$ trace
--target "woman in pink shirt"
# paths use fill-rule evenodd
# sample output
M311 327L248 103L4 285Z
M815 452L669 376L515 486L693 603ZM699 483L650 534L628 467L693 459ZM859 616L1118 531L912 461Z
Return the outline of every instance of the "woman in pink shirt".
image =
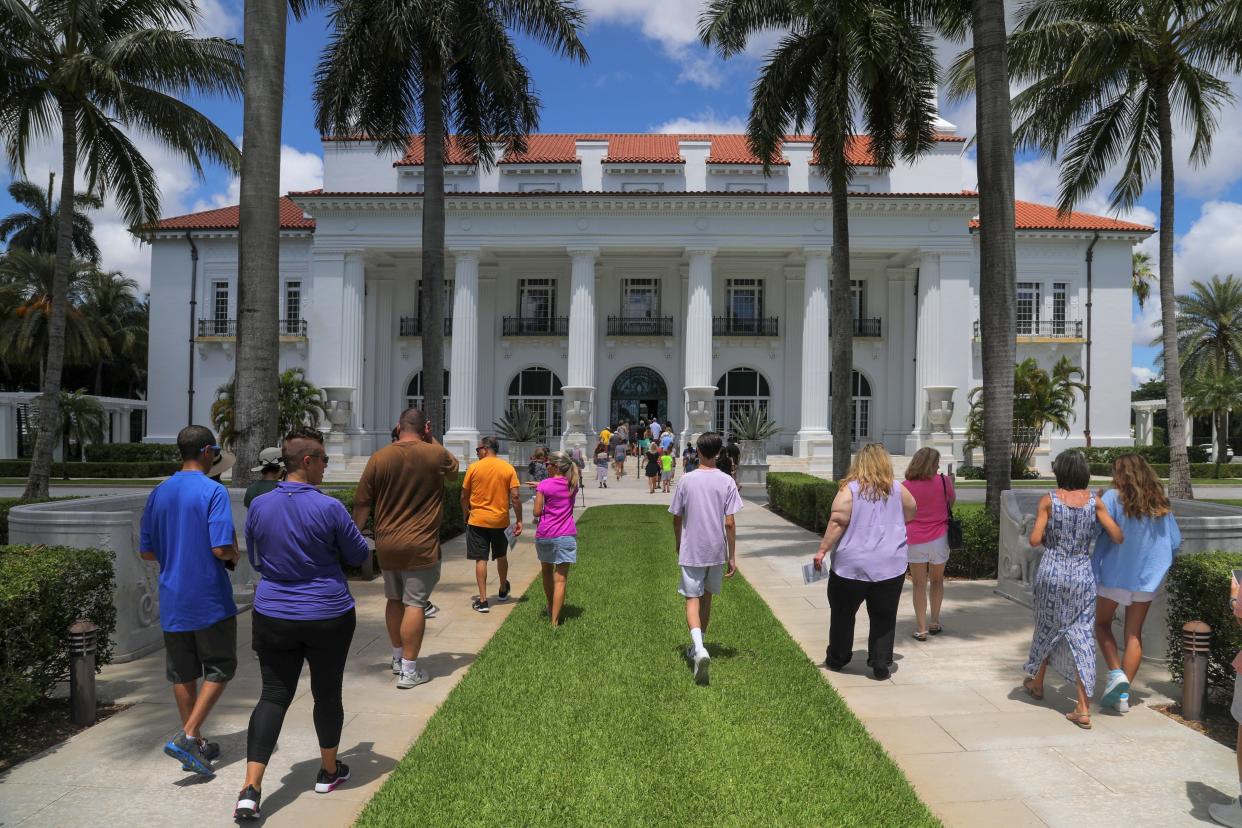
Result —
M550 476L537 485L533 513L538 522L535 539L537 556L541 564L543 584L547 603L546 615L550 618L552 626L558 626L564 602L569 566L577 561L576 528L573 517L574 504L580 485L580 468L566 452L558 451L550 454L547 461Z
M948 512L955 500L955 493L951 479L939 472L940 453L933 448L923 447L914 454L905 473L905 488L913 495L918 507L916 516L907 524L908 556L909 568L914 584L913 597L917 628L913 638L926 642L929 633L935 636L943 631L940 615L944 591L944 573L950 552L948 542ZM930 584L930 626L927 622L929 580Z

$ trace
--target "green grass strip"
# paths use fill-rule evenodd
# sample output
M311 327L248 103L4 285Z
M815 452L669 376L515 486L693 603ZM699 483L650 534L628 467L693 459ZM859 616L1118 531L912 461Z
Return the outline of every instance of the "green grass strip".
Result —
M742 576L728 579L714 609L708 640L713 659L710 687L696 687L682 654L688 642L669 515L659 506L592 507L579 522L579 563L570 571L567 622L555 631L539 614L545 602L537 579L358 820L361 826L452 825L747 825L939 825L904 778Z

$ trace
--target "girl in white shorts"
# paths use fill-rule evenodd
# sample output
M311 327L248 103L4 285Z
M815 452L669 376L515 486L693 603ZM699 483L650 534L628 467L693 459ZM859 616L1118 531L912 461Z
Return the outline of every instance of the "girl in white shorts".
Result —
M944 574L950 551L948 540L948 516L956 497L951 479L939 473L940 453L926 446L915 453L905 473L905 487L915 499L918 509L915 518L906 524L909 571L914 584L913 597L916 621L915 640L923 641L943 631L940 615L944 592ZM930 625L927 620L930 596Z

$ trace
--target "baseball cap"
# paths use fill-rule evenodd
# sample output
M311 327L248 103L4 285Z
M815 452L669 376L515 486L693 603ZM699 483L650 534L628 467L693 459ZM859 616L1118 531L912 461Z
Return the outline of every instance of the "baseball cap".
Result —
M258 460L259 465L251 469L252 472L261 472L273 466L278 466L283 463L282 456L283 453L281 447L269 447L261 450Z

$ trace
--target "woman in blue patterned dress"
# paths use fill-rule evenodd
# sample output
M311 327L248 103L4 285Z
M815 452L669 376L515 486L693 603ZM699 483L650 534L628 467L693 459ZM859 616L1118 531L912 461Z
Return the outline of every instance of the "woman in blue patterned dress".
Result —
M1096 655L1093 627L1096 602L1096 585L1091 558L1093 546L1099 527L1117 544L1124 542L1123 533L1100 500L1089 491L1089 468L1081 452L1071 450L1060 453L1052 465L1058 488L1041 499L1030 539L1031 546L1046 546L1034 583L1035 630L1025 671L1029 677L1022 683L1027 693L1037 700L1043 698L1045 675L1048 665L1077 686L1077 707L1065 717L1082 729L1091 729L1089 699L1095 685Z

